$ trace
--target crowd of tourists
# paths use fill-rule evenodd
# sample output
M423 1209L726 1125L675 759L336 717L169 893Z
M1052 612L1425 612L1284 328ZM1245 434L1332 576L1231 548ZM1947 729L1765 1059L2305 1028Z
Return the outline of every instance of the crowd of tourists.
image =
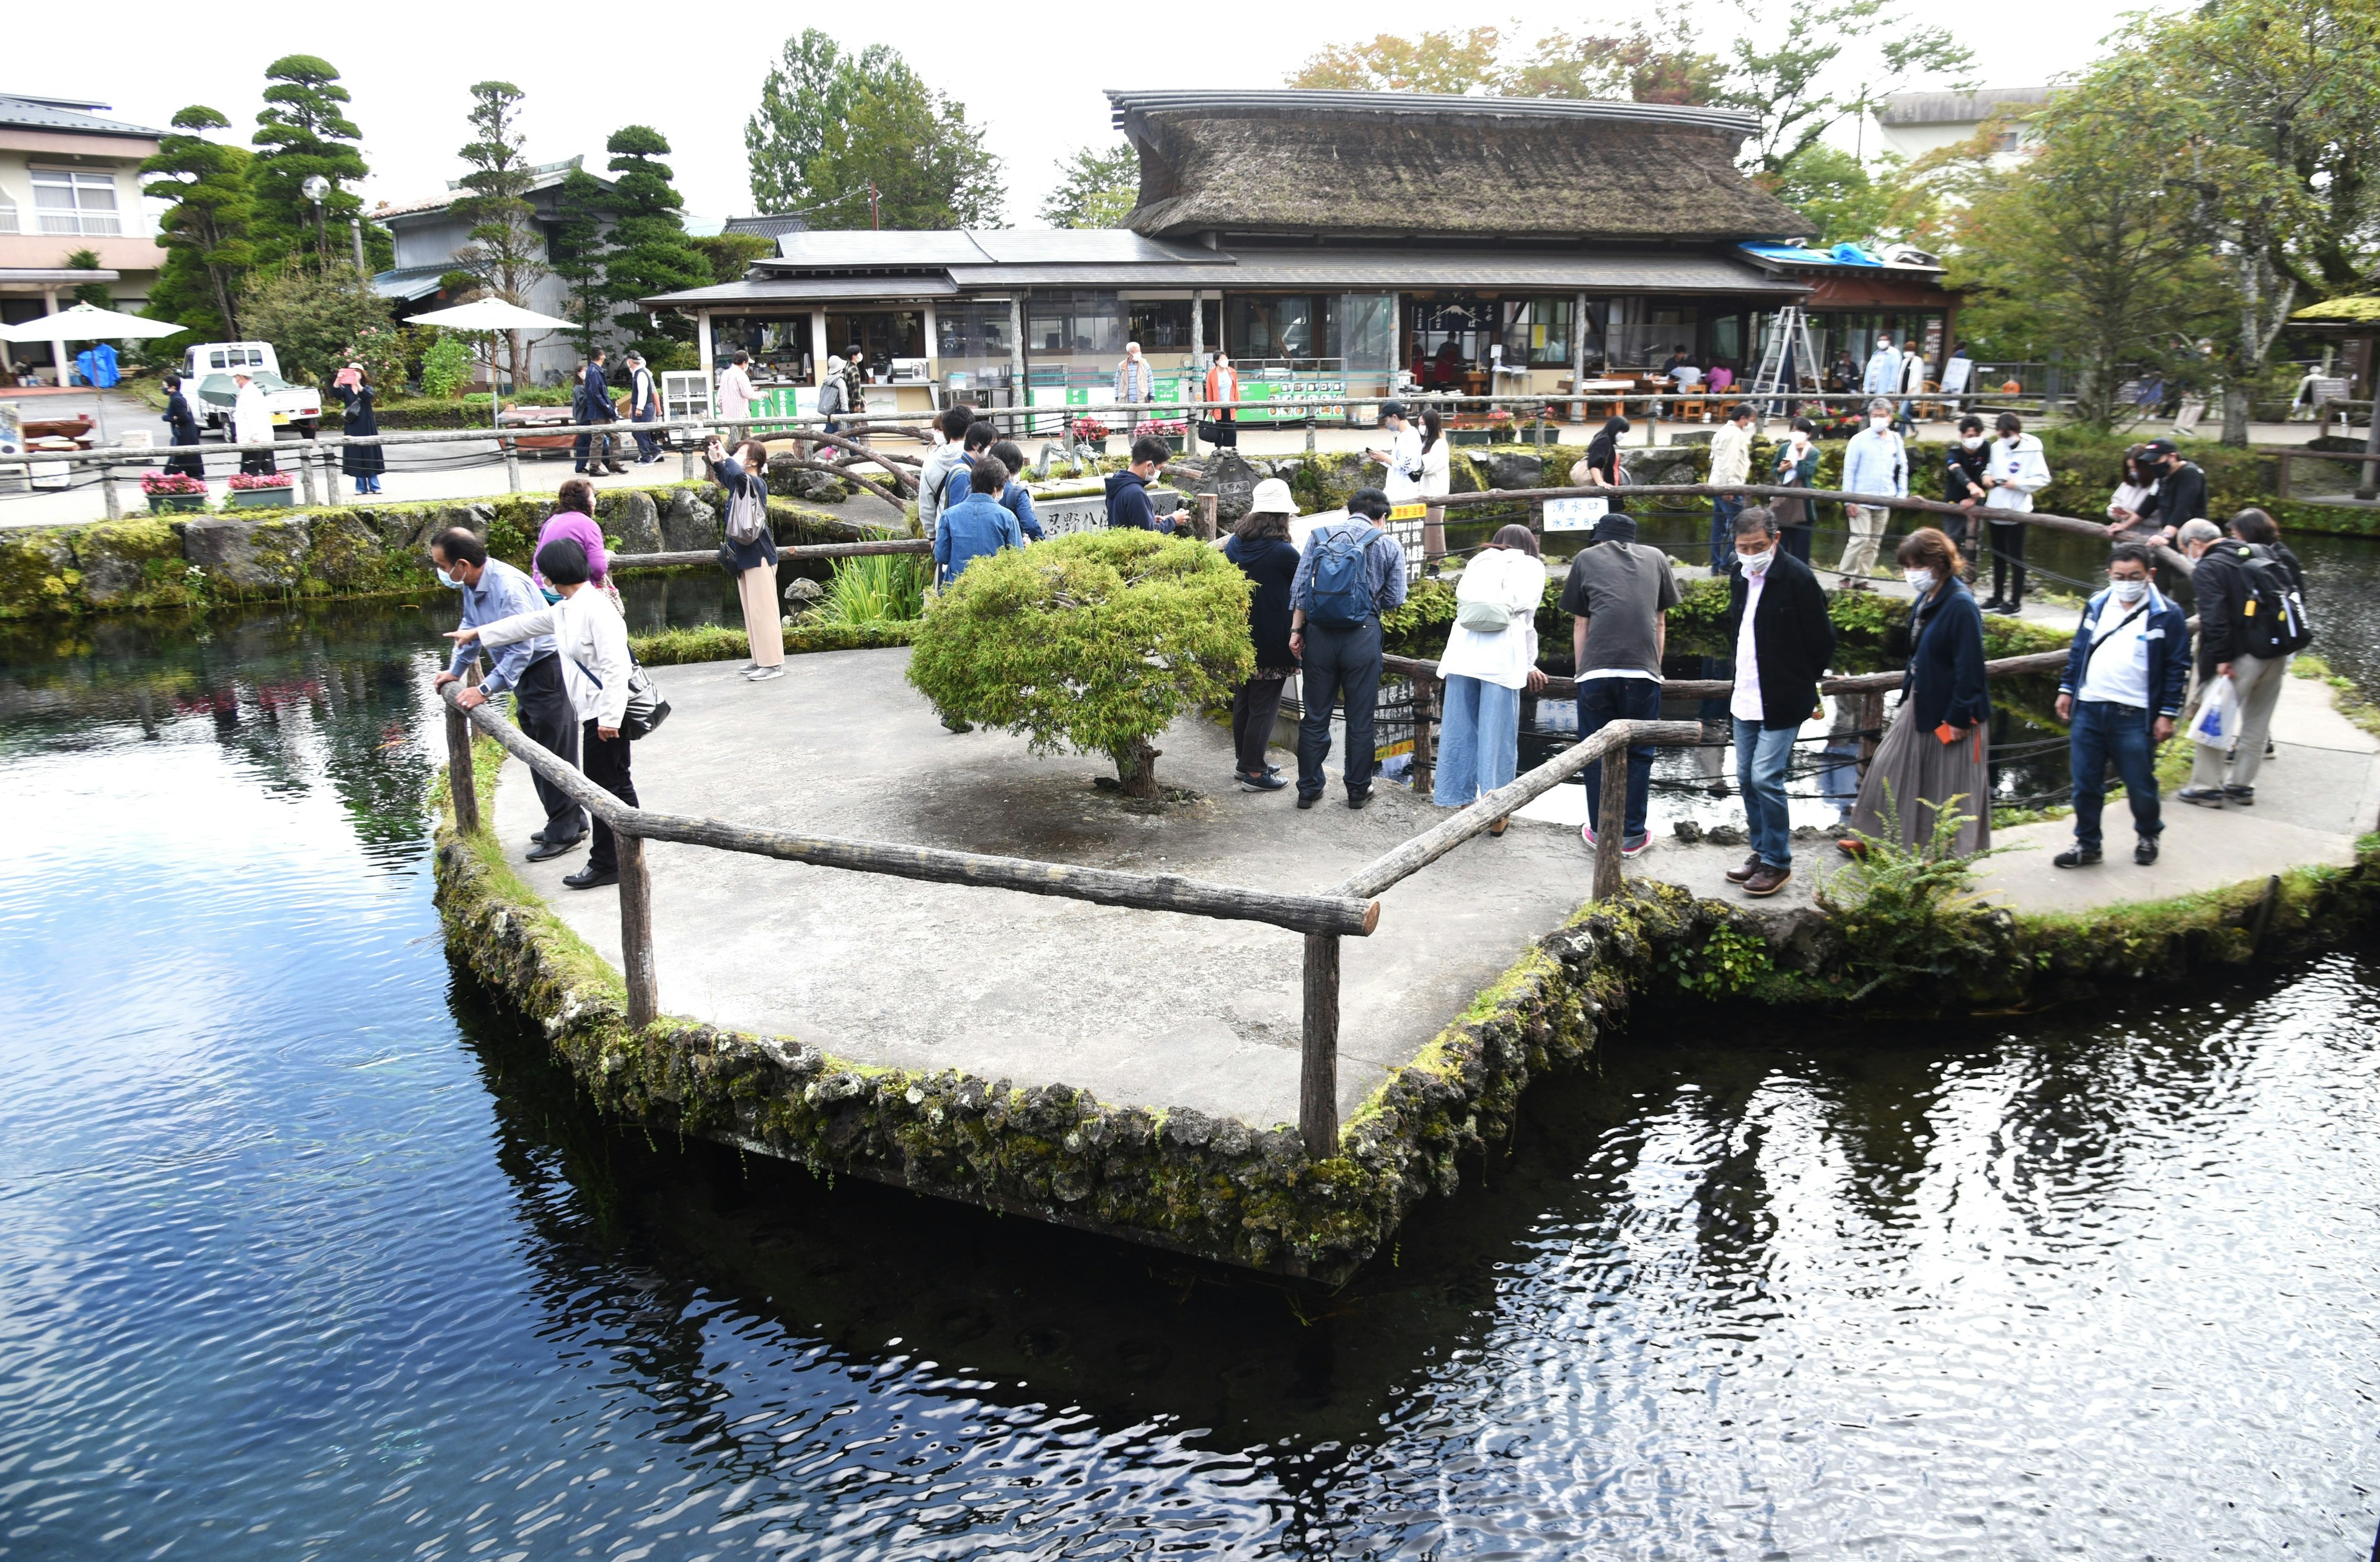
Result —
M2162 828L2156 749L2188 722L2196 761L2179 800L2208 808L2252 806L2289 655L2309 641L2302 570L2265 511L2244 509L2223 530L2204 518L2205 478L2166 440L2133 446L2109 506L2107 584L2089 600L2073 634L2056 707L2069 732L2075 842L2053 860L2062 869L2100 863L2108 773L2122 783L2143 866L2157 860ZM1410 561L1385 524L1393 507L1444 497L1449 461L1436 412L1382 409L1384 482L1356 491L1341 512L1307 519L1280 478L1256 483L1245 516L1215 543L1249 579L1254 668L1231 704L1235 782L1254 793L1290 787L1268 751L1290 677L1301 679L1295 804L1310 809L1325 796L1335 715L1344 722L1342 781L1349 809L1372 801L1385 616L1405 602ZM2002 413L1993 439L1969 416L1945 461L1945 502L1959 507L1900 540L1894 556L1912 597L1900 704L1866 767L1837 845L1856 856L1881 843L1978 853L1991 846L1990 696L1983 616L2015 612L2026 588L2023 518L2049 477L2039 439ZM468 530L444 531L430 549L441 580L464 598L448 683L486 651L492 670L461 702L512 692L525 733L625 801L636 800L621 720L632 664L589 481L565 482L527 574L492 557ZM1788 780L1801 729L1825 714L1818 689L1837 649L1825 591L1810 561L1811 505L1789 495L1757 505L1736 494L1714 501L1708 558L1729 591L1721 634L1732 653L1725 714L1751 851L1726 877L1750 897L1777 894L1795 873ZM1536 532L1508 524L1471 555L1455 580L1455 617L1436 670L1443 687L1432 799L1441 808L1467 806L1515 779L1524 698L1546 688L1536 624L1548 577ZM1668 615L1682 600L1670 560L1635 539L1616 416L1598 431L1571 481L1610 495L1590 542L1567 563L1557 609L1569 616L1579 737L1660 714ZM972 407L942 412L919 475L919 510L941 591L981 559L1044 539L1017 446ZM738 581L755 682L784 676L763 445L711 441L705 461L728 499L722 552ZM616 882L616 853L607 828L540 776L545 816L527 856L540 861L594 841L572 888ZM1879 397L1845 452L1845 492L1907 496L1911 460L1890 401ZM1624 857L1648 849L1653 748L1628 748L1622 819L1602 817L1601 761L1585 771L1585 846L1616 828ZM1144 433L1102 494L1106 526L1173 532L1150 496L1172 447ZM1755 410L1735 407L1712 440L1712 484L1751 483ZM1814 484L1815 427L1797 419L1763 475L1788 490ZM1855 506L1841 575L1871 573L1890 508ZM2197 628L2155 580L2161 545L2190 560ZM1971 552L1988 530L1993 594L1983 600ZM360 375L340 389L369 415L370 381ZM1427 511L1442 552L1441 506Z

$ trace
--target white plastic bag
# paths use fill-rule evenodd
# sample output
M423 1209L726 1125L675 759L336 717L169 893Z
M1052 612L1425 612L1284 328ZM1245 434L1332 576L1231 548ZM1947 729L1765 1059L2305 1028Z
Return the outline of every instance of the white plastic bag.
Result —
M2210 681L2204 690L2199 707L2189 726L2188 735L2196 743L2219 750L2228 750L2236 742L2240 722L2239 705L2233 680L2227 677L2217 677Z

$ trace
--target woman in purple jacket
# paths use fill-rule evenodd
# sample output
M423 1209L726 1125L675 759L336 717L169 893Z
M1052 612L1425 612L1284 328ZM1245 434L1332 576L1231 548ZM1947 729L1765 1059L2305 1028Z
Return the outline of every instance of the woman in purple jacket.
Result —
M621 607L619 593L608 578L608 556L604 538L592 515L594 507L594 485L587 478L574 477L562 482L557 496L557 509L542 526L535 545L538 552L558 538L567 538L580 544L587 555L590 584L606 593L616 610ZM532 575L551 603L559 596L535 570L533 560Z

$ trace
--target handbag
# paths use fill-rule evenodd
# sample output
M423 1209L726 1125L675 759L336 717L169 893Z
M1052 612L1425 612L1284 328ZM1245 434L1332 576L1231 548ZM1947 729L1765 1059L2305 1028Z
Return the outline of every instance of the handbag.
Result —
M1511 612L1501 604L1490 600L1459 602L1456 621L1459 627L1479 633L1500 633L1510 628Z
M667 717L672 708L631 648L629 652L630 670L626 682L628 696L619 730L631 740L640 739L657 728ZM601 689L603 681L576 655L571 660L589 680Z

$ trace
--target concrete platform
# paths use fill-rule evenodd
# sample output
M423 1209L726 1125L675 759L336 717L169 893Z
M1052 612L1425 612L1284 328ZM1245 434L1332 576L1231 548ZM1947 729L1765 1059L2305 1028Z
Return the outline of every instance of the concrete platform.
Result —
M1119 909L1017 893L927 885L667 844L651 847L660 997L665 1012L796 1039L856 1061L1087 1088L1112 1105L1189 1106L1265 1129L1296 1120L1302 946L1295 935L1261 925ZM784 679L749 686L730 663L660 669L674 715L634 756L645 807L822 832L1315 892L1443 816L1397 785L1380 784L1370 809L1349 812L1336 776L1320 807L1298 812L1293 789L1260 795L1236 790L1227 731L1197 719L1180 722L1162 738L1160 780L1205 794L1154 817L1093 785L1112 765L1090 756L1032 757L1022 739L994 732L950 735L904 677L907 652L889 650L795 656ZM1349 1112L1587 897L1592 862L1573 830L1517 820L1503 838L1474 842L1389 893L1377 934L1343 944L1341 1105ZM522 877L607 959L620 958L615 896L560 887L577 855L537 865L518 860L540 818L526 767L511 762L499 783L493 824Z

